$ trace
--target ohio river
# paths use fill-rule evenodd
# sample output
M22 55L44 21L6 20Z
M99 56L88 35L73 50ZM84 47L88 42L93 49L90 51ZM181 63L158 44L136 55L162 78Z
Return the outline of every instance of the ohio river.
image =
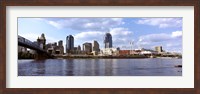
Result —
M148 58L144 59L56 59L36 60L18 60L18 76L182 76L182 68L173 67L176 65L182 65L182 59L178 59L172 58L174 59L169 59L163 58L165 59L157 58Z

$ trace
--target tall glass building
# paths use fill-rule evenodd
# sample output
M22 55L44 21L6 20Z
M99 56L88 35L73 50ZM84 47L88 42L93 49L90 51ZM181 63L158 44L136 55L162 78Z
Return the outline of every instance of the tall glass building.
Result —
M66 37L66 53L72 53L74 48L74 37L71 35L70 35Z
M105 48L112 48L112 37L110 33L106 33L104 39Z

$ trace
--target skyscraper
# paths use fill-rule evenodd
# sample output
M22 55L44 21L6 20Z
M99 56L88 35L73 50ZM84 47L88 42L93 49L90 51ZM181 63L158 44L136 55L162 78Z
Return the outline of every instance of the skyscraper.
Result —
M79 44L77 49L79 50L77 51L81 51L81 48Z
M66 53L72 53L73 52L74 44L74 37L71 35L70 35L66 37Z
M59 41L58 42L58 49L60 50L60 54L64 54L64 52L63 41L61 40Z
M110 33L106 33L104 39L105 48L112 48L112 37Z
M61 40L59 41L58 42L58 46L63 46L63 41Z
M89 43L87 42L83 44L83 51L87 52L85 53L90 53L92 50L92 43Z
M99 43L98 42L94 40L92 46L92 51L100 52L98 51L100 51L99 47Z

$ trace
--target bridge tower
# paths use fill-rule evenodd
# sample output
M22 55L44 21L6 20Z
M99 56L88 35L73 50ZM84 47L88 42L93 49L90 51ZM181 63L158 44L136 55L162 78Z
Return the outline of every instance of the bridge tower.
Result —
M46 39L44 34L43 32L39 38L38 36L37 42L40 48L43 48L41 49L46 50ZM42 52L38 51L37 51L36 55L36 59L43 59L48 58L48 55Z
M42 33L40 37L38 37L37 41L40 47L40 48L45 49L46 49L46 39L44 34Z

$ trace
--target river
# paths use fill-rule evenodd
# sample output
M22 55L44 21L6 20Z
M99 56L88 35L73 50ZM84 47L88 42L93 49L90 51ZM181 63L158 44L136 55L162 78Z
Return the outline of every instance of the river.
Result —
M173 67L176 65L182 65L182 59L178 59L172 58L174 59L160 58L147 58L145 59L56 59L36 60L32 59L22 60L18 60L18 76L182 76L182 68Z

